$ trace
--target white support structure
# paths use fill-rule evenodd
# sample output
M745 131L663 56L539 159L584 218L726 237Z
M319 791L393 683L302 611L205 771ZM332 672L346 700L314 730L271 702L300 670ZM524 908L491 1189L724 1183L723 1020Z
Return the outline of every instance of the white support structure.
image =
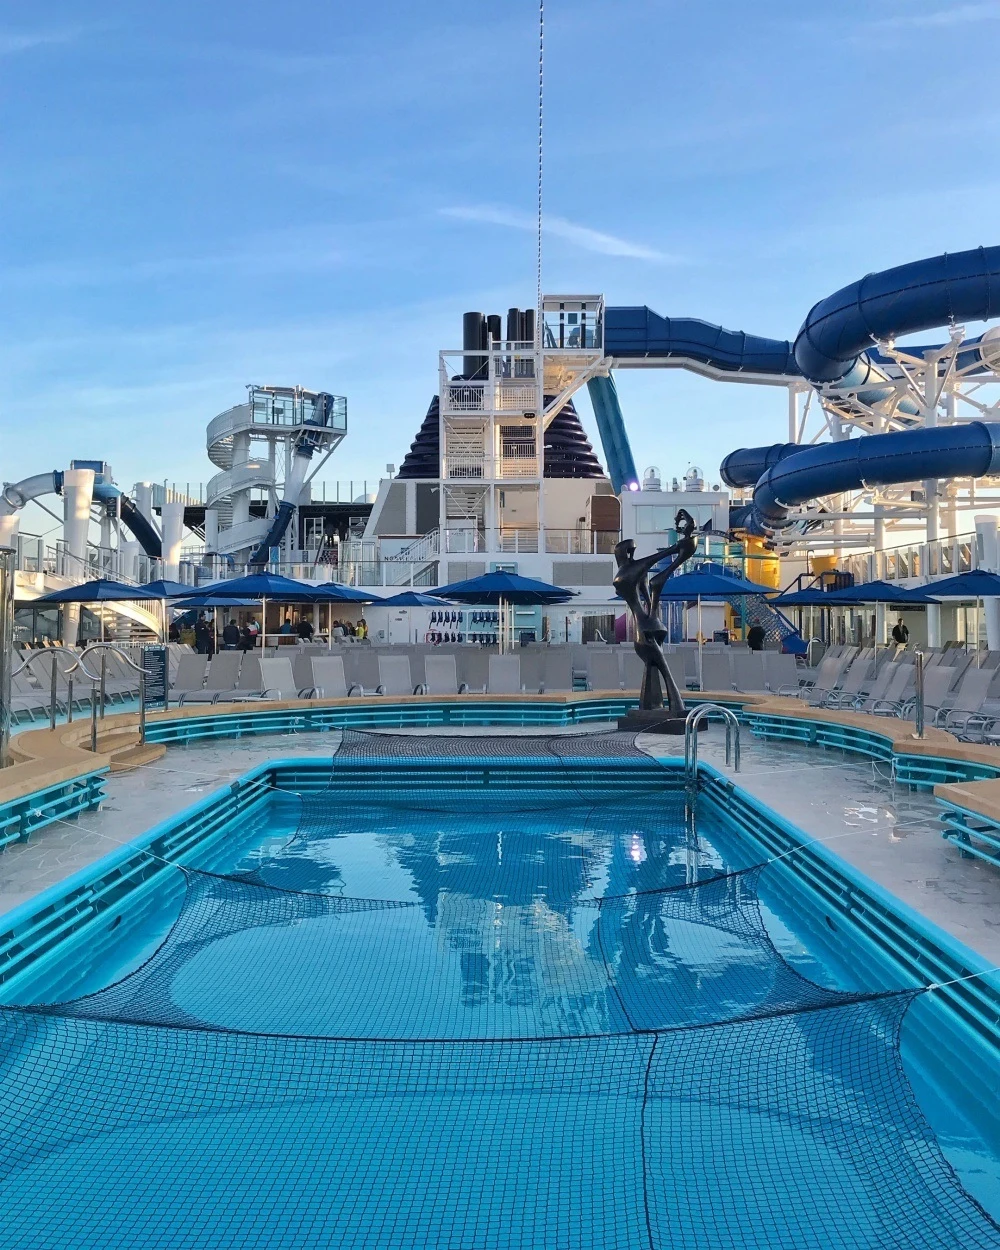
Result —
M501 340L488 336L485 348L452 349L439 352L439 430L442 486L439 502L439 529L445 537L443 552L477 552L501 562L506 553L529 550L528 534L534 551L545 550L544 479L544 433L553 419L590 378L609 371L611 363L603 353L604 299L599 295L559 295L543 297L541 324L534 340Z

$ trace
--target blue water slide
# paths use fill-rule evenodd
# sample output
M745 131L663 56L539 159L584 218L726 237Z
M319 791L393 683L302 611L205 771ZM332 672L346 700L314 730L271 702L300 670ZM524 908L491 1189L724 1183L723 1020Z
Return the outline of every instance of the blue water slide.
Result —
M814 305L796 338L794 348L795 361L802 374L814 383L851 384L851 372L872 363L866 353L875 339L882 340L969 320L988 320L1000 315L1000 247L981 248L924 259L865 276Z
M775 382L804 376L793 343L731 330L696 319L664 317L644 307L609 307L605 313L605 352L620 366L653 365L675 365L723 376L727 374L755 377ZM845 367L842 385L856 389L860 402L871 405L886 401L895 391L887 373L873 358L866 356ZM914 414L917 408L905 399L899 406L899 411Z
M132 499L127 494L121 494L119 506L121 523L129 529L148 556L157 559L162 558L162 547L161 538L149 520L139 510Z
M689 362L722 372L796 377L802 372L796 363L792 343L731 330L696 319L663 317L645 306L631 307L609 307L605 309L604 338L605 353L621 365L644 363L652 364L673 362L679 365Z
M795 341L795 360L803 376L816 384L854 385L857 379L870 380L879 368L869 350L874 339L888 339L966 320L987 320L1000 315L1000 246L925 259L868 276L819 302L809 313ZM723 479L731 486L754 485L754 519L773 529L786 525L789 510L819 496L860 489L867 485L885 485L956 476L982 476L996 473L1000 467L1000 425L974 421L966 425L925 428L803 448L793 444L741 449L728 455L721 466Z
M615 493L619 494L624 489L634 489L638 487L638 476L621 409L616 387L612 377L594 377L588 381L588 390L604 452L607 468Z
M788 510L818 497L873 486L952 477L978 477L1000 473L1000 423L977 422L865 437L797 449L796 453L779 459L763 472L754 489L754 515L770 528L779 528L787 523Z

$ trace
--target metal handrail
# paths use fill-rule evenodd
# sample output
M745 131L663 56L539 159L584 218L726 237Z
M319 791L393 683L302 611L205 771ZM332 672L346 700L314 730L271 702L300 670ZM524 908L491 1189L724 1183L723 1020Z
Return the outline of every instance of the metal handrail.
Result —
M92 684L91 693L91 750L97 753L98 687L100 691L100 719L104 719L106 695L106 657L102 654L100 674L91 673L84 662L84 656L95 651L115 651L139 674L139 720L140 742L145 743L145 678L150 671L135 662L120 645L109 642L97 642L88 647L85 652L79 654L71 649L63 646L50 647L34 652L12 671L12 675L19 673L38 660L44 660L51 656L50 699L49 713L50 729L55 729L58 702L57 693L57 676L60 671L67 679L67 723L71 722L73 713L73 682L72 675L78 668ZM55 657L59 654L66 654L73 657L74 662L65 669L60 669Z
M732 710L721 705L713 703L705 703L697 706L688 713L685 722L684 755L685 781L689 787L697 787L698 751L698 727L703 719L713 713L721 714L726 724L726 766L732 765L734 772L739 772L741 760L740 724Z

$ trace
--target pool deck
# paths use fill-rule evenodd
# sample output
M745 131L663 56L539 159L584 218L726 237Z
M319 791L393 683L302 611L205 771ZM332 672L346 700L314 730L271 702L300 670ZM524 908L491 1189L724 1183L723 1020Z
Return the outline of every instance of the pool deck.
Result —
M744 728L742 771L732 779L743 789L935 923L994 964L1000 965L1000 872L989 863L965 857L942 837L935 797L893 784L888 765L806 745L760 741ZM108 775L102 809L50 825L0 852L0 915L92 862L262 762L281 757L331 755L340 735L332 731L271 733L160 748L160 757L132 770ZM700 758L725 772L723 729L712 725L701 737ZM644 735L638 744L659 758L683 755L683 740ZM504 736L558 732L585 733L614 726L594 724L580 729L555 730L550 727L500 730ZM986 787L1000 814L1000 781L938 788L964 792ZM448 728L444 733L497 736L496 728ZM94 756L76 747L77 758L63 767L94 767ZM900 735L908 731L900 721L879 726ZM443 730L413 729L412 733L435 733ZM789 700L761 700L770 704L788 704Z

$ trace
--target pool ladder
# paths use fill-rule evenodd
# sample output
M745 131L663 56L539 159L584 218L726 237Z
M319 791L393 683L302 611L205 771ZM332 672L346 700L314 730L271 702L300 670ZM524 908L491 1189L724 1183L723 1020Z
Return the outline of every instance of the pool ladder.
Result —
M725 761L727 766L732 765L734 772L739 772L741 759L740 726L738 719L731 709L715 703L706 703L696 707L689 712L685 721L684 758L685 785L690 793L697 792L698 753L698 728L702 720L712 714L718 714L723 718L726 728Z

